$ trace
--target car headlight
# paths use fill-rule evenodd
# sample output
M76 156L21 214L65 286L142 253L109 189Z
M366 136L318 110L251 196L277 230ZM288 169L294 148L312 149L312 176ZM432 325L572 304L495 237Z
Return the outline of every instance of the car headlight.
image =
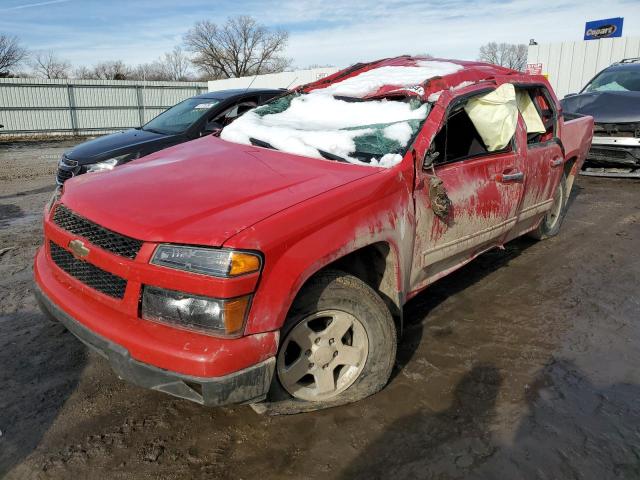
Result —
M161 244L156 249L150 263L175 269L217 277L232 277L257 272L261 267L261 257L254 253L244 252L222 249L184 246L165 244Z
M87 165L87 173L91 173L109 171L124 161L128 161L136 159L140 157L140 153L138 152L136 153L129 153L115 157L93 164Z
M47 213L50 212L54 204L61 198L62 192L62 187L58 186L57 186L52 194L45 207L45 210Z
M219 299L159 288L145 285L143 289L141 315L143 319L165 323L192 330L224 336L235 336L242 333L252 296L246 296L230 299Z

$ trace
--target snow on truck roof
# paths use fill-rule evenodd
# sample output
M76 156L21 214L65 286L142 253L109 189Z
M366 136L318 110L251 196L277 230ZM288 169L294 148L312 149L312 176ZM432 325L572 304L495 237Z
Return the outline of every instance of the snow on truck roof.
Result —
M452 81L479 80L495 74L509 74L511 70L476 62L465 62L407 57L397 57L367 64L356 65L313 83L305 85L274 101L250 111L222 130L221 138L228 141L271 148L298 155L380 167L390 167L400 162L407 147L428 115L431 106L425 98L425 85L430 79L452 77Z

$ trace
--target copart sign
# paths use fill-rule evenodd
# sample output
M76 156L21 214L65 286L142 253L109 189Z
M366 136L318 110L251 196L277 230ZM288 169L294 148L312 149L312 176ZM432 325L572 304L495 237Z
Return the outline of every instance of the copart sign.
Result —
M606 19L586 22L585 27L584 40L594 40L603 38L622 37L623 18L620 17Z

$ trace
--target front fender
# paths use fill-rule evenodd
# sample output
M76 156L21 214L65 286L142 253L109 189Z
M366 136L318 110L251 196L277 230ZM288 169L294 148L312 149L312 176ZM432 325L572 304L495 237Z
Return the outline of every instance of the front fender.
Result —
M264 220L231 238L224 246L236 248L248 248L262 251L265 256L264 270L252 305L245 334L281 329L291 305L300 289L311 276L336 260L363 247L380 242L386 242L389 246L388 264L392 264L395 280L396 298L400 308L404 300L413 247L415 221L411 191L412 174L408 169L402 170L401 166L353 182L312 198Z

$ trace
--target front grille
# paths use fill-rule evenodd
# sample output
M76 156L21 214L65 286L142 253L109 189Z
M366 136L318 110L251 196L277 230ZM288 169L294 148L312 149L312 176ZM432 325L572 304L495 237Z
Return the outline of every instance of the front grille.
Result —
M55 210L53 218L53 222L60 227L69 232L83 237L103 249L118 255L132 259L135 258L142 245L143 242L114 232L81 217L74 213L63 205L58 205Z
M50 246L51 257L53 261L57 266L68 274L91 288L114 298L123 299L127 283L125 279L105 271L96 266L76 258L69 252L52 242L49 242Z
M640 138L640 123L596 123L594 126L594 136L617 137Z
M608 160L609 159L626 159L629 155L625 150L608 149L592 148L589 153L588 157L596 159Z

